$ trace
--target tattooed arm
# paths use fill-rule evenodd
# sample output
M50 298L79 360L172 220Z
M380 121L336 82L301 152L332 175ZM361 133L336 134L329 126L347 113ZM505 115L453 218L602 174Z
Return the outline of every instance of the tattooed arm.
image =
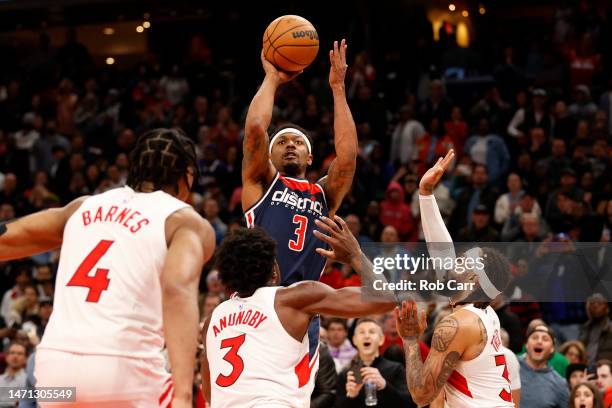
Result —
M426 325L425 314L423 309L420 314L416 302L403 302L401 312L396 307L396 319L399 333L403 338L405 354L407 384L413 400L419 405L427 405L435 399L457 366L459 361L471 342L475 340L472 324L465 325L464 316L460 311L445 318L437 325L434 331L430 353L424 363L422 362L419 349L419 338ZM476 336L480 336L480 332Z

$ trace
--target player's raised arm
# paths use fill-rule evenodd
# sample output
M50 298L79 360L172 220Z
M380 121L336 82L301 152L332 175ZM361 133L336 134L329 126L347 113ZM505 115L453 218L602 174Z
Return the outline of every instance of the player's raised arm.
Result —
M468 344L474 340L474 336L480 336L482 333L474 333L471 326L461 325L456 313L441 320L436 327L432 338L431 349L426 360L422 363L419 345L419 339L426 327L426 317L424 309L419 311L417 304L413 301L404 301L400 310L396 308L395 313L398 332L403 338L406 366L407 385L414 402L421 406L431 403L438 395L457 365Z
M80 206L87 197L83 196L75 200L63 207L50 209L31 214L19 219L5 223L0 223L0 261L17 259L45 252L59 247L62 244L64 228L66 223L70 217Z
M269 160L269 137L266 131L271 121L275 95L277 88L282 84L295 78L299 73L289 74L278 70L269 62L265 59L262 51L261 60L265 73L264 79L259 89L253 98L249 107L246 119L243 146L242 178L243 184L242 201L243 209L246 210L254 204L261 196L274 177L276 171Z
M166 222L166 234L169 247L161 278L163 310L163 325L172 373L174 390L172 406L188 403L191 407L193 378L197 343L199 312L198 307L198 288L201 271L204 264L213 254L215 247L214 231L208 222L200 217L193 209L189 208L175 212Z
M332 90L334 103L334 140L336 155L329 168L327 176L321 180L325 190L329 207L329 212L332 216L340 205L344 197L351 187L355 171L358 146L356 127L346 98L345 87L345 77L348 65L346 63L346 41L342 39L340 46L336 40L329 55L331 64L329 78L329 84Z

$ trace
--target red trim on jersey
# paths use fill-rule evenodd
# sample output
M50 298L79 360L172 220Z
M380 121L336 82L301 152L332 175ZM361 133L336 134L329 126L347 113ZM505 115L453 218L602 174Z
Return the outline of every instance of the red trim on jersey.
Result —
M455 370L448 379L447 383L452 386L460 392L473 399L473 397L469 389L467 381L465 377Z
M169 394L170 394L170 398L167 400L169 401L167 407L170 407L174 392L172 380L170 377L164 384L161 388L166 388L165 389L159 398L159 402L160 406L163 406L163 402L165 401Z
M311 375L313 369L319 354L319 347L317 350L311 363L309 359L309 354L307 353L300 361L295 367L295 373L298 379L298 387L301 388L309 382Z
M251 210L246 213L247 228L248 227L250 228L254 226L253 213L253 211Z
M286 178L282 176L280 178L284 185L294 190L305 191L309 191L311 195L318 193L322 193L322 189L316 184L312 184L305 180L297 180Z

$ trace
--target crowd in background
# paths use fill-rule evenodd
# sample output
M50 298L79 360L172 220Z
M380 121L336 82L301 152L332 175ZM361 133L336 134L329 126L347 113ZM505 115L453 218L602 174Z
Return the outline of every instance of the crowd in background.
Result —
M583 0L574 6L558 6L551 26L541 27L541 38L528 44L498 44L491 38L478 38L476 46L465 49L455 46L454 27L444 24L437 43L430 38L431 26L426 25L408 63L401 63L403 49L375 50L353 48L348 36L350 60L345 89L358 131L359 153L354 183L338 212L360 242L414 242L424 239L419 219L418 182L421 175L452 147L457 153L456 161L434 193L454 241L519 242L537 245L542 242L609 242L612 230L612 72L606 38L611 26L604 15ZM15 68L0 78L0 223L40 210L65 205L78 196L100 193L125 184L130 152L139 134L154 127L181 127L197 144L200 170L190 203L213 225L218 243L229 231L244 225L240 200L243 126L248 103L256 86L232 91L203 79L223 77L215 68L215 50L193 37L190 56L168 65L143 63L130 70L112 71L95 65L89 52L71 32L62 48L52 50L44 34L28 59L11 61ZM529 323L541 317L556 333L557 350L554 370L564 379L597 364L601 391L611 386L612 333L606 299L596 296L587 303L556 305L502 300L494 305L508 335L507 346L515 353L525 352ZM0 340L5 347L0 363L0 386L22 377L27 357L41 337L53 307L53 290L59 250L25 260L0 264ZM313 139L314 162L306 176L313 183L324 175L333 157L333 108L324 64L316 65L278 92L271 128L293 121L308 130ZM338 406L353 406L345 394L346 371L362 343L352 321L324 320L327 348L338 373L337 386ZM216 271L208 265L201 279L203 317L226 297ZM388 315L376 320L380 330L381 352L389 359L402 363L401 342ZM329 265L321 279L333 287L361 284L358 276L347 267ZM429 317L431 327L447 310L432 304ZM523 400L540 390L532 385L523 382ZM263 73L256 57L247 70ZM334 406L333 398L319 398L319 406ZM408 390L404 389L389 397L391 402ZM520 261L512 271L521 272Z

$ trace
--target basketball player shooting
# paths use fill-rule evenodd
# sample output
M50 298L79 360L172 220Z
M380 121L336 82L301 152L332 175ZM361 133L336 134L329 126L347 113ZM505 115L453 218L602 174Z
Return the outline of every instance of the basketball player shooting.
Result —
M329 84L333 93L334 107L334 141L337 156L330 165L327 175L313 185L305 179L307 167L312 164L312 141L306 131L295 125L289 125L278 130L270 139L267 132L271 119L275 94L279 86L295 78L299 73L290 74L278 70L262 56L261 60L265 73L264 79L250 105L246 119L242 169L242 203L248 227L261 226L277 243L277 260L280 270L281 285L286 286L304 280L319 280L325 265L325 258L314 251L326 245L311 234L315 227L314 221L322 216L333 215L351 186L355 172L357 151L357 137L355 125L346 99L344 81L347 68L346 59L346 43L343 39L338 45L337 40L329 54L331 66L329 74ZM311 328L311 357L318 345L318 323L316 319Z
M376 303L362 300L361 288L349 287L336 290L317 281L302 282L286 287L279 286L278 266L275 261L276 243L262 228L257 228L242 229L225 237L217 254L217 266L221 278L228 290L233 293L229 300L219 305L205 323L202 336L205 341L205 349L202 355L202 377L203 391L212 408L257 407L309 407L314 383L311 379L314 372L314 364L309 358L309 325L313 317L319 313L344 317L355 317L391 311L396 304L391 293ZM350 264L367 283L373 279L372 265L361 251L356 240L342 219L336 216L336 222L326 218L316 222L321 232L315 233L331 246L331 250L318 250L333 261ZM376 374L364 374L364 382Z
M483 299L493 300L505 289L510 281L510 265L506 258L493 248L476 248L468 250L463 257L482 257L484 268L477 267L460 274L452 270L447 271L447 277L465 283L474 283L474 288L456 292L448 298L454 311L439 322L435 328L431 344L431 350L425 362L421 362L418 342L426 327L425 311L420 309L414 301L403 301L401 308L395 308L397 329L403 339L405 353L407 385L414 400L418 405L426 405L435 400L442 389L447 405L454 408L514 407L504 353L501 348L500 327L499 319L488 301L483 303ZM454 158L452 149L424 174L419 184L419 196L424 234L430 250L430 257L439 256L430 244L446 243L454 258L452 240L439 211L433 192L435 187Z
M187 202L197 168L195 145L186 135L176 129L157 129L141 135L131 154L127 186L93 196L80 197L62 208L41 211L0 227L0 261L18 259L61 247L54 299L54 310L36 352L35 373L38 387L76 387L76 403L68 406L125 407L191 407L193 378L198 330L198 284L203 265L215 250L214 230ZM161 351L166 344L173 375L167 373Z

